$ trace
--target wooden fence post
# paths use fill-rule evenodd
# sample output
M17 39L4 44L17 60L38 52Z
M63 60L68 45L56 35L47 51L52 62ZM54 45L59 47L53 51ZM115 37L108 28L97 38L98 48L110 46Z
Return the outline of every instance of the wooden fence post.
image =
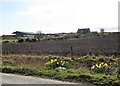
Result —
M73 47L71 45L71 55L73 58Z

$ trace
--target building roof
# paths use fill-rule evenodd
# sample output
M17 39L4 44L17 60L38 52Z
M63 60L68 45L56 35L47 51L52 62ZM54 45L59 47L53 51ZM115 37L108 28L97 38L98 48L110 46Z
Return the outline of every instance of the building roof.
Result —
M77 33L83 34L90 33L90 29L88 28L81 28L83 29L78 29Z
M17 32L13 32L12 34L16 34L19 33L29 35L36 35L36 33L31 32L27 32L15 31Z

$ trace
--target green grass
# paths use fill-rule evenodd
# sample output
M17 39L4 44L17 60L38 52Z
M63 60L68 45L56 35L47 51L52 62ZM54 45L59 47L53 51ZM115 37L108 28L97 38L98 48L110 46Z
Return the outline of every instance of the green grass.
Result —
M8 43L13 43L18 41L18 39L3 39L5 40L0 39L0 43L2 43L8 41Z
M29 67L13 66L0 66L0 69L2 69L2 72L7 73L21 74L24 75L29 76L27 75L33 76L37 76L41 77L54 79L66 81L79 82L88 82L96 85L105 86L119 86L120 84L120 80L117 79L116 75L111 75L113 76L109 75L107 76L104 74L93 74L89 71L88 70L84 70L84 73L82 69L77 69L79 70L70 69L62 70L55 68L57 69L52 69L48 70L47 68L41 68L33 67Z
M0 43L2 43L6 41L8 41L8 43L11 43L19 41L17 40L21 38L16 37L0 37Z

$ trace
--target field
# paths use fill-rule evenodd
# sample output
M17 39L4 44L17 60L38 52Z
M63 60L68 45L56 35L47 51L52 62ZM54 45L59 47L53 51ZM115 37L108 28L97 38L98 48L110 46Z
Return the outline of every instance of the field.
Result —
M55 56L51 55L45 56L35 56L19 54L17 55L11 54L9 55L3 55L2 60L2 64L4 65L0 66L0 67L2 70L2 72L8 73L12 73L26 75L36 76L46 78L56 79L58 80L76 82L85 82L89 84L91 84L103 86L119 86L120 84L120 79L119 81L120 76L118 73L118 65L119 57L115 57L113 56L109 57L105 56L89 56L73 57ZM100 67L95 66L97 65L100 66ZM92 68L95 67L97 68ZM101 63L101 66L100 65Z
M21 43L3 43L2 46L3 54L24 54L41 55L47 55L52 54L52 55L69 56L71 55L76 56L83 56L88 54L92 55L90 54L99 55L107 55L105 56L111 55L109 56L114 55L118 55L120 54L119 50L120 48L119 43L120 45L119 41L119 37L116 35L112 35L114 36L105 36L90 38L80 38L72 40L65 40L49 41L43 41L31 43L27 42Z

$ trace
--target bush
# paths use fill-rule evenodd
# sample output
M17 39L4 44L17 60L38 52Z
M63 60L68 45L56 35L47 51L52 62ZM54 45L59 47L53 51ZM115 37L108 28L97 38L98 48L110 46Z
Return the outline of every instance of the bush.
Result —
M26 38L25 41L26 42L32 42L30 38Z
M38 40L36 39L31 39L32 42L36 42Z
M9 43L9 41L4 41L1 43Z
M25 41L22 39L20 39L16 42L21 43Z
M10 66L5 66L7 67L3 67L1 68L3 73L13 73L13 68Z

